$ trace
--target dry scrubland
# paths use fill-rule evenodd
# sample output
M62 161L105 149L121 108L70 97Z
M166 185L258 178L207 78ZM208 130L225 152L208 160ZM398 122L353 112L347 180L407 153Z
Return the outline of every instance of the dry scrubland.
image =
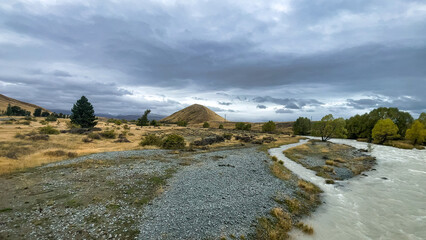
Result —
M179 127L175 125L171 125L155 127L151 126L140 127L130 123L118 125L113 123L109 123L104 119L100 119L97 127L102 130L95 133L113 130L117 136L122 133L130 142L117 142L117 138L111 139L102 137L89 142L83 142L87 138L87 134L75 134L67 133L53 134L49 135L48 140L33 140L28 137L23 138L24 135L38 132L41 127L48 126L41 123L45 118L35 118L37 121L30 121L24 120L24 117L12 117L17 121L4 121L9 118L0 119L0 141L0 174L7 173L79 156L102 152L118 151L157 148L152 146L140 146L141 141L145 135L150 134L165 135L175 133L182 135L185 139L187 147L193 141L216 134L231 133L234 135L241 135L246 133L260 139L264 136L272 136L277 140L274 145L283 144L290 142L298 142L297 138L291 138L286 134L291 134L291 126L287 123L277 123L278 131L285 134L265 134L258 132L261 128L262 123L256 123L252 124L253 131L249 133L248 132L232 130L235 128L235 123L229 122L224 123L218 122L210 122L210 129L201 128L202 124L194 124L187 127ZM55 122L48 122L47 124L58 130L68 130L69 119L59 119ZM241 142L233 138L229 140L209 146L209 148L214 148L234 146L239 146ZM220 124L224 124L224 129L218 129ZM16 136L20 134L21 138Z

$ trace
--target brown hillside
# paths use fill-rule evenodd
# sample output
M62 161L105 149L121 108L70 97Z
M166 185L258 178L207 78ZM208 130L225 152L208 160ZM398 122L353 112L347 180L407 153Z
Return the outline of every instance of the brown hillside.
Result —
M198 104L194 104L192 105L172 114L172 115L162 119L161 121L164 122L175 123L179 121L186 121L189 123L200 123L208 121L220 121L224 122L226 120L220 116L213 111L204 106Z
M11 98L8 97L4 95L0 94L0 110L4 110L4 112L7 108L8 104L10 104L13 106L17 106L21 107L21 108L31 112L32 114L36 108L42 108L44 112L45 111L49 111L45 109L36 105L28 103Z

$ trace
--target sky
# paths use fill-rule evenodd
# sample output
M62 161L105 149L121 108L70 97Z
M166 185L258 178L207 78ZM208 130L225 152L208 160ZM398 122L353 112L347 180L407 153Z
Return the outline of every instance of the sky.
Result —
M416 119L426 108L426 2L406 0L270 0L241 0L227 1L187 0L183 1L163 0L153 1L124 0L1 0L0 5L0 94L52 109L69 109L84 94L93 105L97 113L122 114L142 114L145 109L151 109L152 113L168 115L194 103L205 105L231 121L293 121L301 116L317 120L329 113L336 117L346 117L367 112L378 107L397 107L412 114Z

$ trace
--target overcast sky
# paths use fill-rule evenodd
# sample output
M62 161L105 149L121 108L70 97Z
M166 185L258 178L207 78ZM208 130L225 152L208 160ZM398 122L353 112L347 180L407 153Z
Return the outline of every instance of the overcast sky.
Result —
M0 93L52 109L70 109L75 101L84 94L91 101L97 113L126 114L141 114L147 107L157 114L167 115L194 103L202 104L231 120L261 121L266 120L289 121L301 116L319 119L330 112L336 117L346 117L382 106L393 106L409 112L416 118L426 109L426 2L405 0L286 0L276 1L254 0L214 1L196 0L175 1L169 0L148 1L130 0L111 1L101 0L0 0Z

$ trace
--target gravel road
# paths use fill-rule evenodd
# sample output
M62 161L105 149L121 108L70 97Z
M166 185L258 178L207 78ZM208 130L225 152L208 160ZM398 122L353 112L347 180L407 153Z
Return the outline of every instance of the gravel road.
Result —
M270 161L268 155L253 148L221 151L195 155L194 157L199 163L185 168L177 173L170 181L168 189L150 205L144 211L139 239L217 239L222 236L245 236L255 231L254 225L257 217L266 215L277 204L272 198L278 192L291 196L294 194L295 184L289 181L284 182L271 175L268 166L264 161Z

